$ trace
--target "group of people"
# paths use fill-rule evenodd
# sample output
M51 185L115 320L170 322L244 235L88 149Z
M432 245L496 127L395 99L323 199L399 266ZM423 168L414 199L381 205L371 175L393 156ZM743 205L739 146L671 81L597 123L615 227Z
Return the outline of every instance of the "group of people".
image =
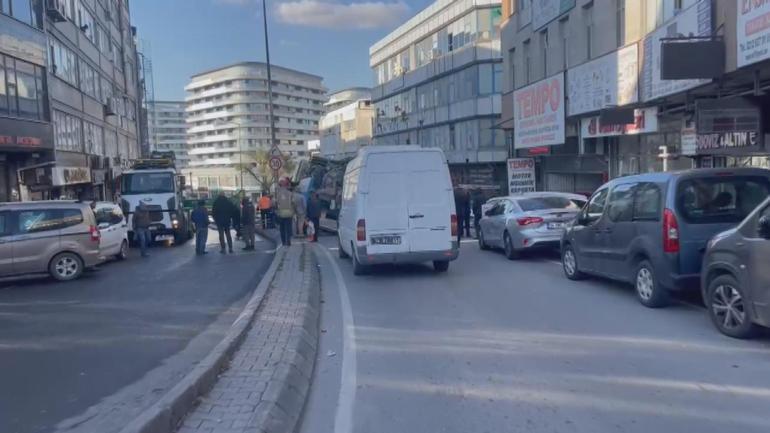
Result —
M321 211L321 204L317 193L312 193L308 199L299 192L293 189L289 180L285 178L279 181L278 187L275 198L274 209L279 228L282 245L290 246L293 235L302 236L308 236L312 242L317 242Z
M471 238L470 229L471 209L473 213L473 224L475 233L478 235L479 231L479 223L482 216L482 206L486 199L482 191L477 188L471 194L467 189L461 188L456 188L454 194L458 228L458 243L462 238L464 232L466 237Z
M243 251L251 251L255 249L255 235L256 213L255 207L248 197L242 197L240 208L221 192L214 202L212 207L211 214L218 231L220 247L220 254L233 253L232 227L237 227L244 243ZM206 245L208 237L209 215L205 200L199 200L198 205L191 215L191 219L196 229L196 254L201 255L206 254Z

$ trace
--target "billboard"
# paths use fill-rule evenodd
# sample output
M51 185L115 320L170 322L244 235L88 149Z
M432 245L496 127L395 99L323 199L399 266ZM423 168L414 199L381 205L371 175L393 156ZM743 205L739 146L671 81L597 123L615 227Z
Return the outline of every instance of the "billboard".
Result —
M564 87L564 73L555 75L513 92L514 108L514 148L519 149L559 144L563 144L565 139L565 110Z
M766 2L743 0L738 3L736 31L737 33L737 65L739 68L745 66L770 58L770 2Z
M711 0L698 0L695 4L684 10L644 38L644 44L641 85L642 89L641 95L644 102L684 91L709 82L710 80L697 79L685 80L662 80L661 75L661 39L675 37L682 35L705 36L711 36L712 31L711 8Z
M638 109L634 110L634 122L626 125L606 125L601 122L599 116L581 119L581 138L594 138L611 136L632 135L647 133L657 132L658 128L657 107Z
M509 194L512 195L531 192L535 192L536 186L535 162L533 158L513 158L507 160L508 174Z
M533 30L536 31L545 26L552 21L575 7L576 0L532 0L532 22Z
M607 107L627 105L638 101L638 44L633 44L571 69L568 71L567 80L568 102L567 111L570 116L600 110Z

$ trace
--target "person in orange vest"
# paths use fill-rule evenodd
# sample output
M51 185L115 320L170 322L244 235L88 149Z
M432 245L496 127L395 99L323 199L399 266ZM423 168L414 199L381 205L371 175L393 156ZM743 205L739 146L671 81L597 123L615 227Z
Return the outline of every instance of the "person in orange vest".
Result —
M272 201L269 194L264 191L258 202L258 206L260 213L261 220L263 229L267 229L268 225L268 221L272 207Z

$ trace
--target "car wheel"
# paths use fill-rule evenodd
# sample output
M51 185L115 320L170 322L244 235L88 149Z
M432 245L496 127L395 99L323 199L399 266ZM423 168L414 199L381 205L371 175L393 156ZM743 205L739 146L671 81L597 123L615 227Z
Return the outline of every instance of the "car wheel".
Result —
M711 319L718 330L725 335L735 338L744 339L752 337L757 330L746 308L748 301L745 297L743 290L732 276L724 275L714 279L709 285L707 302Z
M82 274L84 265L82 259L76 254L69 252L65 252L59 254L52 259L49 265L49 274L55 279L59 281L68 281L76 279Z
M520 253L513 247L512 240L508 232L505 232L503 242L504 240L504 252L506 257L510 260L515 260L520 257Z
M361 264L358 259L353 246L351 244L351 251L354 251L351 255L353 263L353 269L354 275L358 276L366 274L368 271L368 266Z
M345 259L349 258L349 255L344 251L341 241L338 236L338 254L339 258Z
M570 245L565 245L564 250L562 254L562 264L565 275L568 279L573 280L580 280L585 278L587 275L580 271L578 265L577 257L572 246Z
M642 260L637 267L634 280L637 296L640 302L645 306L651 308L658 308L666 306L669 300L669 294L667 290L658 283L653 266L648 260Z
M443 272L447 272L449 267L449 262L447 261L434 261L433 264L435 271L443 273Z
M126 260L128 257L128 250L129 248L127 240L123 240L118 254L116 255L116 259L119 260Z
M479 230L478 234L478 238L479 248L482 250L489 250L489 246L485 243L484 237L483 230Z

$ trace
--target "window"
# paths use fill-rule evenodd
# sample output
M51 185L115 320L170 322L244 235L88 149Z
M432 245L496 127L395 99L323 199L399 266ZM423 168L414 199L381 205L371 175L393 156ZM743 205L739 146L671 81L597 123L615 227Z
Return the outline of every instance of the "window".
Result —
M591 59L593 56L594 33L593 12L593 4L589 4L584 10L585 17L586 37L586 51L587 59Z
M511 90L516 88L515 73L516 62L515 59L515 47L508 52L508 59L507 57L508 62L509 80Z
M616 0L616 43L617 47L622 47L625 43L625 0Z
M529 84L531 79L531 74L530 41L528 40L524 42L523 46L524 68L525 84Z
M101 98L100 85L100 77L95 68L91 67L85 60L81 59L79 71L80 79L80 89L86 94L98 100Z
M622 184L613 188L609 200L609 206L608 215L611 221L618 222L631 221L633 216L634 196L634 189L636 184Z
M84 130L85 152L94 155L104 155L104 148L103 131L101 127L89 122L83 122L84 126Z
M692 224L737 223L741 221L759 205L770 192L770 183L765 177L733 176L727 177L706 177L683 180L678 186L676 199L677 209L686 221Z
M584 211L584 215L590 220L593 221L597 220L601 217L604 212L605 207L608 193L608 189L606 188L595 193L593 197L590 200L587 206Z
M57 230L79 224L83 222L83 217L80 209L34 209L36 210L22 211L18 211L18 233L23 234Z
M10 212L0 212L0 236L7 236L11 234L11 231L9 225L8 227Z
M31 26L41 29L43 24L42 5L43 0L0 0L0 13L4 14Z
M542 55L543 65L543 77L548 77L548 63L549 41L549 33L547 28L542 31L540 36L541 40Z
M66 113L56 110L53 111L54 140L56 149L66 151L79 152L83 152L82 141L82 124L81 119Z
M45 107L46 98L44 91L44 70L38 66L10 57L0 55L0 115L39 120L46 120Z
M90 11L86 8L82 0L77 3L77 24L81 30L88 40L95 44L97 43L96 36L96 31L97 31L95 23L93 16Z
M50 45L49 62L49 66L53 74L68 83L74 86L78 86L77 55L72 51L59 41L49 36Z
M659 221L661 212L661 192L657 185L650 183L641 183L635 189L635 194L633 216L633 220L638 220Z
M562 39L561 49L562 65L562 70L567 70L569 66L569 59L568 55L569 51L569 20L565 19L559 22L560 31Z

